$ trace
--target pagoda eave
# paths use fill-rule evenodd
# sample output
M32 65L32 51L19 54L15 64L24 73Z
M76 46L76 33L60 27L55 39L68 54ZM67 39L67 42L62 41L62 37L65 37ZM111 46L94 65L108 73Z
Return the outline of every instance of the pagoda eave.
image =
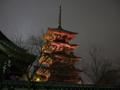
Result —
M62 29L56 28L48 28L48 33L49 31L52 32L57 32L61 33L74 34L74 35L79 34L74 32L73 32Z
M76 44L73 44L63 43L57 42L52 42L51 45L54 45L58 47L58 48L61 47L66 47L72 49L74 49L80 46Z
M78 57L73 55L61 54L55 54L53 53L55 57L61 58L65 58L68 57L72 59L76 59L75 60L82 58L80 57Z

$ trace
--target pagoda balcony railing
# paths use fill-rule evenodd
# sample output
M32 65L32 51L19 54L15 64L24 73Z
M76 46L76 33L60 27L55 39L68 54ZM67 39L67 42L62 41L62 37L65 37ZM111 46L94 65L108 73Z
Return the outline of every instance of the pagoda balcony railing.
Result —
M120 86L115 85L117 86L106 85L108 86L102 85L83 85L75 84L61 83L37 83L33 82L19 81L2 81L4 82L0 82L0 90L120 90Z

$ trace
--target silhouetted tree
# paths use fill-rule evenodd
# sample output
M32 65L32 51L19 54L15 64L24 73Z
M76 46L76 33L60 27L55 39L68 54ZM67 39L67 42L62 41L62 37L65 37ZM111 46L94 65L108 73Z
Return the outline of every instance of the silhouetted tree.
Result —
M107 71L104 75L103 74L100 80L99 78L99 82L98 80L97 84L104 85L120 85L120 72L117 68L116 70L111 70Z
M18 34L13 37L13 42L18 46L21 48L25 48L24 49L26 48L25 43L25 42L22 37L23 36Z
M28 52L37 56L36 60L34 60L34 62L29 65L28 70L26 73L27 80L30 82L31 82L32 76L33 75L34 75L35 70L36 72L36 68L38 65L38 57L40 57L41 53L42 47L44 44L45 43L43 39L44 35L43 31L41 35L40 33L40 36L36 37L32 35L32 36L29 37L25 43L27 43L24 45L26 45Z
M43 37L44 33L43 35L37 37L33 36L30 36L26 42L25 41L27 49L30 53L31 53L38 56L39 54L40 56L40 52L42 47L44 43Z
M44 44L43 35L44 37L44 33L43 31L40 35L40 36L37 37L32 35L33 36L30 36L25 42L22 38L22 36L18 35L17 34L14 38L14 43L18 46L27 50L27 52L31 53L29 54L34 54L35 56L39 56L40 54L41 49L43 44ZM34 70L34 65L31 63L28 68L28 71L26 71L23 77L30 82L31 81L31 77L29 77L29 68L30 70L32 66L33 70Z
M98 83L102 78L108 71L112 70L112 64L109 59L105 58L104 53L103 55L102 49L94 47L90 49L89 52L89 61L88 62L90 63L86 63L84 69L83 67L83 72L91 79L94 84L98 84Z

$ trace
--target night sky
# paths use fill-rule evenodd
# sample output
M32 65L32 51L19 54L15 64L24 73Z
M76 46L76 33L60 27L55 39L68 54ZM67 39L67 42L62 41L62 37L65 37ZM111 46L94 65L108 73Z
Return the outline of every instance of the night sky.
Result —
M113 58L117 58L119 57L120 49L120 1L118 0L63 0L62 3L62 27L67 30L77 32L79 33L74 42L80 45L80 48L76 51L78 55L84 57L85 54L88 53L88 50L92 45L97 47L104 48L104 49L107 54L106 55L110 56ZM59 4L59 0L0 0L0 29L6 36L12 40L16 34L19 38L19 36L22 36L22 39L26 40L30 35L38 36L40 35L42 31L46 32L48 27L55 28L53 27L58 27L58 22Z

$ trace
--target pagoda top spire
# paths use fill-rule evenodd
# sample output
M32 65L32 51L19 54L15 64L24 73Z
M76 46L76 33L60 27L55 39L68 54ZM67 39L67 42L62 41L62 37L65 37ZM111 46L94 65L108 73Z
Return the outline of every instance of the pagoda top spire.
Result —
M62 6L62 0L59 0L59 12L58 25L58 29L62 29L61 22L61 18Z
M66 35L70 38L68 39L73 39L73 38L77 33L78 35L78 33L70 31L63 29L62 24L62 0L59 0L59 8L58 21L58 27L56 28L48 28L48 33L50 33L54 34L52 33L57 34L64 36L66 36ZM48 34L48 36L49 36L49 35Z

